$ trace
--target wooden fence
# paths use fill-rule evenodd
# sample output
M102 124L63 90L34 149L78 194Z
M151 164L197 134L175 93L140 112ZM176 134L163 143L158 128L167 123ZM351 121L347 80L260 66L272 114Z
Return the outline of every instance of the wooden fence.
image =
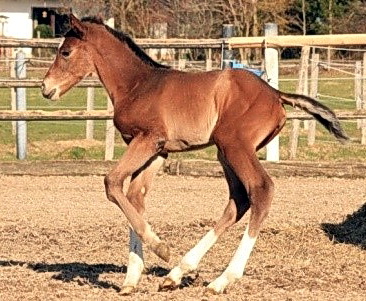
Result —
M80 110L76 111L72 110L58 110L54 111L34 110L21 111L5 110L0 110L0 121L17 121L21 120L32 121L48 121L57 120L61 121L72 120L106 120L113 119L113 111L107 110L89 110L91 111ZM356 111L335 111L337 117L341 120L351 120L366 119L366 110L358 110ZM287 112L287 119L292 120L299 120L303 121L310 120L314 120L314 118L310 115L301 111L294 112Z
M354 78L355 84L355 104L356 104L354 113L349 114L348 112L338 112L337 115L340 119L347 120L357 119L358 128L361 130L361 144L366 146L366 121L363 115L366 108L366 51L363 56L363 61L356 61L355 66ZM316 98L318 94L319 70L320 65L319 54L313 53L310 60L310 47L305 45L302 49L299 72L299 78L296 93L301 94L308 95L313 98ZM293 118L290 139L290 159L295 159L297 151L300 127L300 118ZM315 120L304 121L304 127L308 132L308 145L314 145L315 141L316 124ZM308 78L309 74L309 67L310 69L310 79ZM326 68L328 65L324 64Z
M143 48L171 48L175 49L204 48L209 49L226 47L235 48L254 48L273 47L277 48L290 47L315 46L328 46L351 45L366 45L366 34L335 34L333 35L296 35L257 37L234 37L218 39L135 39L136 43ZM0 46L10 48L26 47L33 48L57 48L60 43L61 39L18 39L0 38Z
M355 35L309 36L285 36L217 39L201 39L197 40L181 39L166 39L162 40L154 39L136 39L137 43L144 48L172 48L177 49L194 48L217 49L248 47L280 47L303 46L301 67L297 92L315 97L317 93L318 72L319 60L314 56L312 60L310 92L307 87L308 77L309 45L361 45L366 43L366 34L357 34ZM107 110L93 110L91 103L93 99L93 87L100 87L101 83L97 80L84 80L76 86L88 88L88 111L0 111L0 121L25 121L48 120L108 120L109 124L107 128L111 129L113 110L110 101ZM301 112L288 112L288 119L293 120L293 126L290 139L290 157L295 159L298 142L300 120L311 121L306 125L309 130L309 144L313 144L315 139L315 124L310 116ZM0 47L56 48L61 43L59 39L45 40L35 39L31 40L9 39L0 39ZM356 112L337 112L337 116L342 120L359 120L362 133L361 143L366 144L366 120L365 103L361 100ZM21 88L40 87L42 80L16 79L5 79L0 81L0 88ZM356 92L366 96L366 84L362 82L366 79L366 60L363 64L363 71L356 72ZM114 129L105 135L107 136L105 160L113 159ZM211 50L209 53L207 71L212 65ZM184 69L183 60L179 68ZM362 67L358 64L359 71Z
M105 149L105 160L112 160L114 155L114 129L112 120L113 118L113 110L88 110L76 111L66 110L52 111L32 110L22 111L2 110L0 113L0 121L61 121L80 120L87 121L98 120L106 120L110 122L107 126ZM309 141L311 138L312 144L315 142L315 120L308 114L301 112L289 112L287 115L287 119L292 121L292 129L290 139L290 159L295 159L298 141L300 121L309 121L314 124L311 131L309 125ZM366 110L359 110L354 112L346 111L336 111L335 113L340 120L361 120L364 122L366 119ZM366 131L364 126L362 129L362 144L365 144L366 138ZM91 128L93 126L87 126L87 139L92 139Z

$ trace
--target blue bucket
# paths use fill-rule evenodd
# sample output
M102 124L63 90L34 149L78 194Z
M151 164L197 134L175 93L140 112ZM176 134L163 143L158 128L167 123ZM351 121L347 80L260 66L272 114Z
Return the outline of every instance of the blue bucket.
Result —
M236 62L237 61L232 61L231 64L231 68L236 69L243 69L253 73L258 76L261 77L264 73L265 72L259 69L251 68L250 68L244 64Z

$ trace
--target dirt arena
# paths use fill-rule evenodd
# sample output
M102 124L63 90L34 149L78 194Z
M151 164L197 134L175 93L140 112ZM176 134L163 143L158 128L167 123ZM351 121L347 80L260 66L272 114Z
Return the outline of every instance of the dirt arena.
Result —
M181 256L203 236L220 216L226 204L227 188L223 178L201 178L162 175L156 178L155 184L147 203L147 217L158 234L171 246L172 258L170 263L166 264L149 251L145 252L146 269L137 292L131 296L125 297L118 294L125 276L128 251L128 233L126 220L116 206L107 201L104 193L103 176L0 176L0 300L219 300L366 300L366 179L312 178L275 178L276 191L271 213L264 226L243 278L229 287L227 293L219 296L204 296L204 287L225 268L241 238L247 217L228 231L204 258L197 273L185 277L181 288L171 292L158 292L158 286L170 269L180 260Z

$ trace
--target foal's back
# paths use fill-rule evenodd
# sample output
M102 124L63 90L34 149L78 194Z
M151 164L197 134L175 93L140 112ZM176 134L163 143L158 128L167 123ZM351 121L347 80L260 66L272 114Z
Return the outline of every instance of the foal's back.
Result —
M188 150L207 146L214 142L214 133L229 135L238 134L238 128L242 135L248 135L248 139L254 139L255 144L275 128L284 116L284 111L279 101L277 92L255 75L249 72L241 70L230 70L193 73L166 69L155 70L150 81L144 85L143 89L138 93L133 104L128 106L128 116L137 116L133 123L148 121L150 125L154 124L154 131L162 131L167 138L166 151L177 151ZM258 118L264 119L258 123Z

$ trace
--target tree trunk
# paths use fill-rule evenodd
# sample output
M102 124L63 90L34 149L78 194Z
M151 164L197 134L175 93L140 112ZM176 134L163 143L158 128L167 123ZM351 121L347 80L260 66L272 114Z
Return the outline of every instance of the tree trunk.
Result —
M253 23L252 32L252 36L259 36L258 18L257 1L257 0L252 0L252 5ZM253 51L255 51L254 56L254 60L256 61L260 61L261 59L261 49L257 48Z

